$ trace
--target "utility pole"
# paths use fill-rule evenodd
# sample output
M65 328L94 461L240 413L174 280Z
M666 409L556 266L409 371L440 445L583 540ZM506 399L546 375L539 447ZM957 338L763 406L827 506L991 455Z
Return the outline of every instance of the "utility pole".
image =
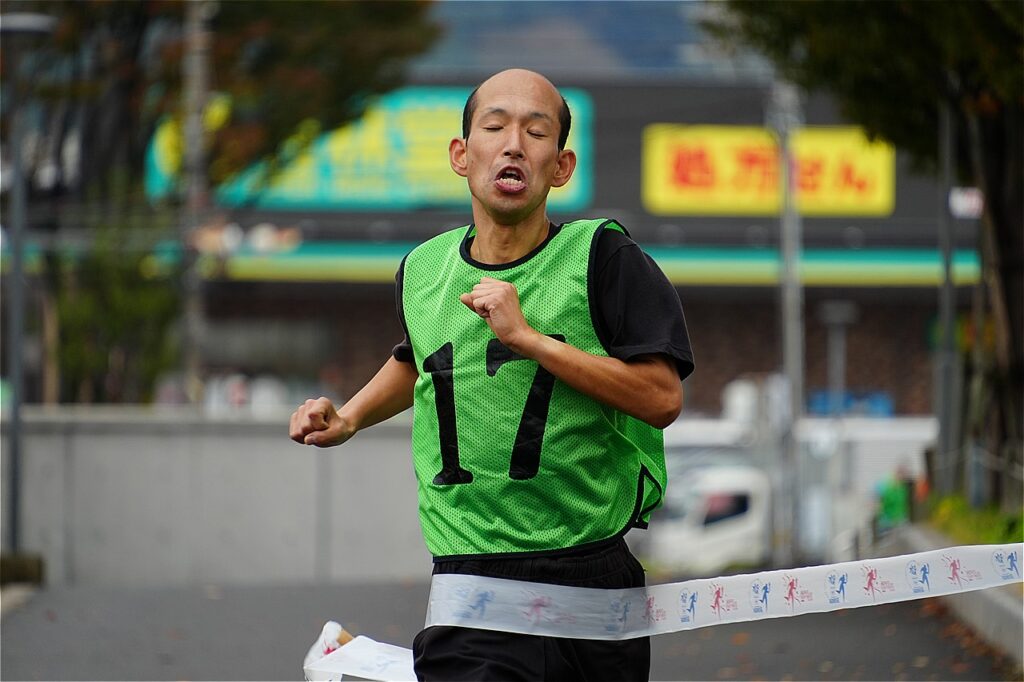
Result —
M204 219L208 200L205 149L204 113L209 91L209 55L211 36L207 23L216 9L215 3L205 0L193 0L186 3L184 71L184 98L185 120L184 134L185 208L180 226L183 260L183 387L189 403L196 404L202 400L202 371L201 354L205 328L202 283L197 261L198 256L192 237Z
M799 480L799 444L795 428L803 412L804 394L803 364L804 348L803 325L803 294L799 271L802 243L802 221L796 206L794 174L795 163L790 136L802 123L798 89L790 83L774 81L771 92L768 119L777 136L781 198L781 249L780 298L783 371L787 379L789 399L781 435L782 498L779 502L780 513L777 518L780 526L777 530L776 564L793 565L798 555L801 498Z
M20 552L20 528L21 428L22 424L21 409L23 400L24 300L23 238L26 227L27 188L23 164L24 117L21 110L21 95L20 62L21 52L29 46L25 44L31 39L50 35L56 23L54 18L46 15L26 13L0 14L0 33L10 50L12 90L10 151L11 159L10 210L8 230L10 256L8 326L8 353L10 404L10 422L8 430L9 471L8 508L8 546L12 555Z
M845 411L847 339L847 329L856 322L858 315L857 305L847 300L824 301L818 308L818 318L827 328L827 366L829 402L829 447L820 450L819 454L826 459L824 489L828 501L824 506L827 513L827 535L834 539L843 527L841 517L847 507L844 499L850 487L849 463L843 418ZM834 561L838 558L832 552L843 550L827 540L821 549L826 560Z
M952 186L954 136L951 107L948 99L943 97L939 112L939 151L941 167L937 221L943 268L943 279L939 294L940 338L938 353L939 387L938 396L938 421L939 431L937 459L937 485L939 492L946 494L953 492L956 475L956 447L953 426L953 388L955 384L953 373L955 365L954 336L954 289L952 275L952 227L949 208L949 198Z
M827 369L829 393L829 415L834 418L840 417L844 411L844 398L846 390L845 378L846 370L846 329L856 321L858 315L857 306L851 301L836 300L824 302L819 308L819 318L827 329Z

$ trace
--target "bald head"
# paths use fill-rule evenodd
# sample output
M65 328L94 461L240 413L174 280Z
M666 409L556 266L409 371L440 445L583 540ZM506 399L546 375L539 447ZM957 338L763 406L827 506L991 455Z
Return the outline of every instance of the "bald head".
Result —
M565 99L551 82L539 73L523 69L508 69L492 76L476 87L467 99L463 112L462 125L462 137L468 139L473 117L476 111L479 93L495 91L499 92L512 89L525 89L532 90L546 98L550 97L558 108L558 122L560 127L558 138L558 150L564 150L571 126L571 114Z

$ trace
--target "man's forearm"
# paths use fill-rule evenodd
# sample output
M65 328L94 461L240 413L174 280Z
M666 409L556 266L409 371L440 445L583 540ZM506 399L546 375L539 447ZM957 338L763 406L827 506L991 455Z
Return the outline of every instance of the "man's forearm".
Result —
M513 284L484 276L471 291L460 295L460 301L482 318L498 338L512 351L538 362L560 380L588 396L658 428L663 428L676 419L682 407L682 386L672 360L667 355L653 354L639 357L628 362L609 357L593 355L540 333L526 322L519 303L518 292Z
M349 423L354 432L377 424L409 408L413 402L413 394L417 373L414 366L410 363L398 361L392 356L368 383L337 411L339 416Z
M682 408L682 386L672 360L666 356L654 355L644 356L628 363L613 357L596 356L547 336L536 334L518 352L537 361L557 378L577 390L601 402L658 428L664 428L675 420Z

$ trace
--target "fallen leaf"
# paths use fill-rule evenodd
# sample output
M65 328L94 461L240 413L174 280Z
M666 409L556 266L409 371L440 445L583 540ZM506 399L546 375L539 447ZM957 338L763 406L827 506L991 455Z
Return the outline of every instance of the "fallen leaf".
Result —
M731 638L731 644L738 646L742 646L747 644L750 638L750 634L747 632L736 632Z

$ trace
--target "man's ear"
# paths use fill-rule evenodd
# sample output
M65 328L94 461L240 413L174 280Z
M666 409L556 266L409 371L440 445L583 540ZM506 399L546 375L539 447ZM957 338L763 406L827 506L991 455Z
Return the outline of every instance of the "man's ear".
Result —
M454 172L463 177L467 177L467 166L466 159L467 153L465 140L461 138L453 138L449 145L449 153L450 165Z
M575 152L568 149L566 149L559 152L556 171L552 183L552 187L562 187L568 182L572 175L577 164L577 158Z

